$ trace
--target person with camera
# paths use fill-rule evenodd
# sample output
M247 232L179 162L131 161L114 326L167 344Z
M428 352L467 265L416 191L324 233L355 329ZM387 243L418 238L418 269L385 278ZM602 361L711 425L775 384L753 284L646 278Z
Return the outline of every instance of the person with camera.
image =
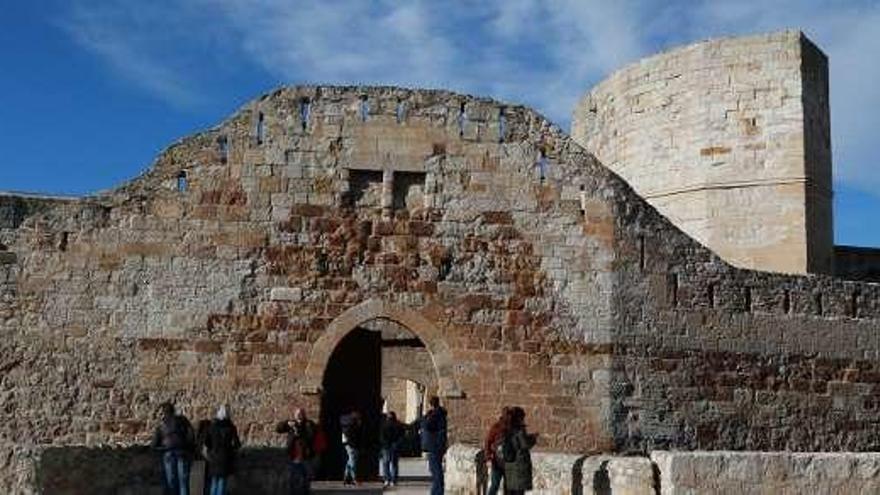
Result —
M286 443L286 449L288 458L289 488L290 495L306 495L310 493L311 480L313 476L312 469L312 463L316 455L315 442L318 435L318 428L316 423L307 418L304 409L297 408L294 413L294 419L280 422L275 429L278 434L287 434Z

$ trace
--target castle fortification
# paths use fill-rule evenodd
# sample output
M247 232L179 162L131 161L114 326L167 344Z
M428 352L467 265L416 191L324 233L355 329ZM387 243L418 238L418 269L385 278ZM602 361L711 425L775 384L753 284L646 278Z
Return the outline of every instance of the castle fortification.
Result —
M531 428L541 433L536 477L547 493L566 493L575 488L546 488L550 483L599 482L602 468L613 483L654 483L653 466L662 466L665 486L690 487L691 457L648 452L660 450L871 451L880 448L878 389L880 385L880 286L821 275L798 276L735 268L682 231L596 158L541 116L524 107L442 91L310 86L278 89L249 103L216 127L169 146L145 174L105 194L71 199L0 195L0 493L146 493L158 483L154 460L141 446L149 442L158 404L171 399L193 420L210 417L217 404L230 403L246 446L233 488L251 493L282 492L284 456L273 426L299 405L323 423L331 440L338 439L338 414L356 406L375 427L384 390L399 407L410 407L413 389L439 394L448 408L451 442L478 445L503 405L523 405ZM811 217L804 209L811 171L795 172L794 159L788 174L769 176L770 190L791 191L765 203L794 208L792 223ZM843 478L837 486L880 487L874 457L865 454L842 473L829 455L814 464ZM788 155L756 119L755 151L770 161ZM709 455L698 472L723 472L717 486L739 486L737 470ZM475 474L473 452L464 447L451 450L446 470ZM747 465L797 470L807 458L757 457ZM797 35L772 35L757 45L778 43L783 64L791 44L809 46ZM747 145L719 140L711 159L739 157ZM584 452L641 453L630 461L583 461ZM814 482L803 472L773 481L800 487ZM795 124L779 133L797 142ZM337 465L335 442L325 465ZM800 271L806 270L811 254L804 249Z
M637 192L684 231L738 267L789 273L831 273L833 262L831 159L827 60L824 54L798 30L777 33L706 41L673 49L627 66L594 87L579 102L573 114L572 137L607 166L622 176Z

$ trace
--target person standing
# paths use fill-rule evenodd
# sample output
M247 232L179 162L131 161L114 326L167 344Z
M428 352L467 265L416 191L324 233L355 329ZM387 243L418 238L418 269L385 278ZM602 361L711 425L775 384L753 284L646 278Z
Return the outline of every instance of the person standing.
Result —
M299 408L294 411L294 419L280 422L275 429L278 434L287 434L286 447L288 456L289 488L290 495L308 495L310 491L311 476L310 471L310 463L314 456L314 444L317 427L315 423L307 418L304 410Z
M399 448L404 435L403 427L397 419L396 415L392 410L386 413L380 429L380 442L382 466L385 487L392 487L396 486L398 480L399 456Z
M431 478L431 495L443 495L445 488L443 466L443 458L447 449L447 414L445 409L441 407L438 397L434 396L429 399L429 410L420 421L420 432L421 448L427 455L428 466Z
M519 495L533 488L532 471L532 464L529 450L536 444L537 434L527 434L525 422L525 411L518 406L511 409L510 426L505 442L509 442L509 447L505 447L510 453L504 452L504 470L505 494Z
M189 475L190 463L195 440L192 426L188 419L183 415L176 414L174 406L169 402L164 402L159 408L161 416L160 422L154 433L152 441L152 448L162 453L162 464L167 492L176 495L189 495Z
M204 442L205 450L205 456L208 462L208 472L210 479L210 495L226 495L228 477L233 473L235 459L241 444L236 427L230 419L226 405L219 407L215 418L211 423Z
M490 482L487 495L497 495L504 475L504 460L502 455L499 455L499 451L503 446L503 442L507 435L510 423L510 408L504 407L499 418L491 427L486 438L484 446L484 451L486 459L489 464L490 474Z
M347 457L343 479L345 485L357 485L357 471L358 461L362 440L362 422L360 412L353 411L348 414L344 415L340 418L340 423L342 434L342 443L345 449Z

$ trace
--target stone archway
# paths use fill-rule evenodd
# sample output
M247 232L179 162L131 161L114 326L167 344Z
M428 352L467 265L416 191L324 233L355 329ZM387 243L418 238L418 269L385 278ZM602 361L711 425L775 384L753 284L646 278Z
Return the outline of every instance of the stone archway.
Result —
M369 299L345 311L329 324L322 335L313 346L300 387L301 392L308 395L320 394L325 370L336 347L348 334L366 322L375 319L386 319L391 320L405 327L423 342L431 357L437 375L438 395L448 398L462 398L464 394L454 377L453 370L454 363L452 353L441 332L434 324L418 313L402 305L383 301L379 299Z

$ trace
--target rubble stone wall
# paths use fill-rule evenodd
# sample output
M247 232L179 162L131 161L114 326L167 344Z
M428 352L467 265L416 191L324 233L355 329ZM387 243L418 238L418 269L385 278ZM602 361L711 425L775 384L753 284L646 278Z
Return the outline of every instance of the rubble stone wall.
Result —
M609 365L615 197L627 188L541 117L523 108L442 92L372 88L301 88L280 90L250 104L215 129L178 142L162 154L147 174L103 196L48 204L3 226L3 272L0 436L3 448L0 489L19 492L25 458L14 453L32 447L147 443L158 403L171 399L193 420L209 417L219 403L229 402L246 444L279 444L272 425L299 404L318 417L321 371L307 368L332 351L333 338L376 317L401 322L432 351L441 391L450 413L452 439L477 440L503 404L524 404L549 445L573 451L611 445L604 409L611 403L601 381ZM577 182L584 184L591 200L591 222L585 226L578 209ZM543 153L552 163L543 184L534 166ZM378 204L364 200L378 190Z
M272 426L300 405L319 418L323 366L344 334L378 319L394 321L418 338L432 357L438 388L449 411L451 441L478 443L503 405L524 405L530 427L541 434L541 449L573 453L680 446L687 448L871 449L876 443L877 320L880 315L880 286L819 277L783 276L735 269L681 232L557 128L529 109L446 92L377 88L283 88L250 103L216 128L175 143L144 175L104 195L73 201L38 201L39 207L0 228L2 297L0 303L0 492L27 492L34 478L30 453L50 447L144 444L148 441L159 402L171 399L194 420L209 417L218 403L229 403L246 445L280 444Z
M641 60L616 72L590 90L579 102L573 114L572 137L628 181L636 191L683 230L736 266L785 273L831 273L833 241L831 193L831 155L827 57L798 31L784 32L705 41L677 48Z

